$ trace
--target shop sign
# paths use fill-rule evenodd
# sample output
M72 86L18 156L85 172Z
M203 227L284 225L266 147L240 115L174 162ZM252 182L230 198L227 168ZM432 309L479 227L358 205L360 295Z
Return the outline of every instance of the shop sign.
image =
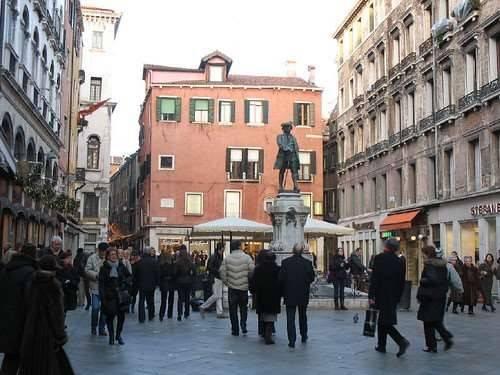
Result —
M374 230L374 222L357 223L353 222L352 224L352 228L356 230Z
M383 239L387 239L392 237L396 237L396 233L392 231L383 231L385 232L381 232L381 238Z
M484 216L491 215L500 214L500 202L496 203L479 205L475 205L471 207L471 215L474 216Z

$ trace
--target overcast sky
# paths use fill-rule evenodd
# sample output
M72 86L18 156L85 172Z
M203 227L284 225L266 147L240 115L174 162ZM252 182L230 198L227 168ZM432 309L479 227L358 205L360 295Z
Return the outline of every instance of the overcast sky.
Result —
M256 0L248 1L226 0L82 0L82 4L115 9L123 14L114 51L113 101L119 102L113 117L111 155L128 155L138 148L138 120L139 108L144 98L144 85L142 79L142 68L144 63L197 68L201 57L218 48L234 60L230 73L264 75L286 75L286 60L297 60L297 75L307 78L307 65L317 66L316 83L323 88L323 117L327 116L336 103L336 90L335 43L332 38L332 34L346 15L355 0Z

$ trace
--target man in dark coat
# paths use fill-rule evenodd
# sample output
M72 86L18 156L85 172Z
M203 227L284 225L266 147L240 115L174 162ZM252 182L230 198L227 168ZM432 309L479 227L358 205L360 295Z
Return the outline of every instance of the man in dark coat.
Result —
M295 347L296 336L295 317L296 311L298 308L299 322L299 330L304 344L308 339L307 330L308 332L307 322L307 306L309 301L310 285L314 280L315 276L312 262L301 256L304 250L304 244L295 244L293 250L294 255L282 261L279 279L283 293L287 314L287 330L290 349Z
M152 251L152 247L145 247L143 251L143 256L139 262L137 262L134 277L137 286L139 290L139 295L138 318L140 323L144 323L145 319L145 303L146 301L148 312L148 317L151 322L154 318L155 314L154 297L155 288L159 285L159 265L154 257L151 255Z
M29 290L34 272L38 267L36 260L36 248L30 244L25 244L19 254L15 254L7 265L0 272L0 294L2 300L0 304L0 351L5 353L0 373L8 375L17 374L20 362L20 354L21 344L29 301Z
M394 238L389 238L385 243L384 252L376 256L374 260L374 269L372 275L369 292L369 296L370 304L375 306L379 310L378 329L378 344L375 349L379 352L386 353L386 343L388 334L398 344L399 348L397 355L400 358L407 350L409 343L397 330L394 326L397 324L397 307L399 303L404 289L405 279L405 272L403 264L401 260L396 254L399 249L399 241Z

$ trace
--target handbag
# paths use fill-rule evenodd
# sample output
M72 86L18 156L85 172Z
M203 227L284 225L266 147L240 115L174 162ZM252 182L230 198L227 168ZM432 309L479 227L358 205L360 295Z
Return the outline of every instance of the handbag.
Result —
M130 305L131 300L129 292L126 290L119 290L118 293L118 302L121 307L126 306L128 307L129 303Z
M378 317L378 310L372 309L374 308L369 308L366 312L365 317L365 321L363 331L363 335L367 337L373 337L375 336L376 328Z

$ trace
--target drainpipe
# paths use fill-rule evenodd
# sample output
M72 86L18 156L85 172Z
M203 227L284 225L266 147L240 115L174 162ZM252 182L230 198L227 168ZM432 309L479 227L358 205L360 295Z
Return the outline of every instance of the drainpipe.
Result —
M4 65L3 64L3 58L4 42L4 38L5 18L5 4L6 6L5 0L1 0L0 9L0 60L0 66Z
M436 40L431 30L432 43L432 53L433 62L432 60L433 81L432 114L434 125L435 157L435 197L440 200L441 196L439 193L439 182L440 178L439 169L440 171L439 164L440 160L439 149L439 145L438 128L436 118L437 106L437 55L436 57L437 47ZM431 7L431 18L433 22L432 28L437 21L436 14L436 1L432 0Z

